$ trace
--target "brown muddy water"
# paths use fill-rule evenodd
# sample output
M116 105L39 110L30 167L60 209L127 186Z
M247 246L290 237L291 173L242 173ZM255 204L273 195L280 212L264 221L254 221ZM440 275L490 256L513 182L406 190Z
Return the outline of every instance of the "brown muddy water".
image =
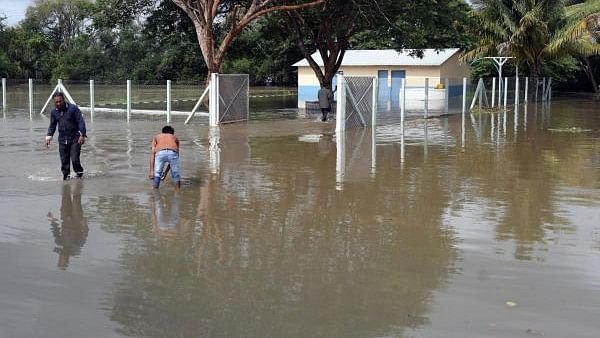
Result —
M121 118L98 118L88 123L89 137L81 155L87 177L62 183L56 143L46 150L42 145L48 121L40 118L29 121L27 112L8 112L0 125L0 337L598 337L600 328L600 113L597 103L582 101L555 101L551 107L530 106L525 111L467 117L463 134L461 117L407 120L405 138L400 138L398 125L380 125L374 138L370 131L347 131L343 137L334 135L335 124L306 119L263 117L245 124L227 125L211 132L205 124L184 125L180 119L172 123L181 142L182 192L177 195L167 179L156 193L146 178L151 137L164 125L162 121L137 119L128 124Z

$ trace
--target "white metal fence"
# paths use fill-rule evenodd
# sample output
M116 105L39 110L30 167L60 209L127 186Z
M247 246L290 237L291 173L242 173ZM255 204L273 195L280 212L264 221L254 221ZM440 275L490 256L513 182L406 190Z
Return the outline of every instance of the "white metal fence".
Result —
M399 92L397 96L389 95L378 90L375 78L369 77L354 77L338 76L336 117L338 121L336 127L336 131L342 131L346 129L403 122L405 118L427 118L444 115L465 113L475 108L499 108L511 106L524 102L545 101L551 100L552 78L541 78L534 81L527 77L513 78L503 78L501 82L497 78L481 79L476 83L467 78L454 78L438 79L410 77L401 79Z
M51 84L41 80L25 79L9 79L3 78L1 82L2 92L2 113L13 112L29 114L31 119L34 115L48 113L53 106L49 100L55 89L69 94L82 111L92 119L96 117L111 117L131 119L151 119L171 121L173 117L191 118L190 113L194 110L194 116L200 116L202 122L208 121L210 108L202 94L208 94L209 88L203 81L187 82L166 81L162 83L148 84L130 80L118 82L78 81L66 80ZM214 74L222 80L219 97L220 103L214 110L222 114L214 120L214 124L245 120L249 118L249 98L255 98L259 102L277 97L283 98L296 95L296 91L289 88L275 87L254 88L251 96L248 75L240 75Z

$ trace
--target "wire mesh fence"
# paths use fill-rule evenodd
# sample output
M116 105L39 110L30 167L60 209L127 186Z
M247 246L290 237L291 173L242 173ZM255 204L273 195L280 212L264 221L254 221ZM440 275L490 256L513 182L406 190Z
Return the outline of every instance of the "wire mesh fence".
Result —
M362 127L374 124L382 125L399 123L403 119L426 118L463 113L475 108L489 108L508 107L528 101L532 102L551 99L551 79L537 79L532 86L531 79L523 77L507 77L502 79L492 78L479 79L459 78L436 78L408 77L400 80L400 91L392 92L386 86L382 92L381 88L376 89L376 123L370 121L372 114L371 101L365 98L372 95L363 95L374 78L362 77L353 77L345 76L342 85L345 89L345 94L337 97L342 101L341 106L344 110L341 115L345 120L344 126L349 129Z
M460 113L467 108L468 101L474 96L474 88L469 79L463 78L457 78L439 79L416 77L400 79L399 90L392 92L387 86L383 90L374 86L375 80L371 77L359 77L345 76L341 84L343 92L336 98L341 101L339 106L345 110L339 116L344 119L344 127L349 129L369 126L374 124L381 125L398 123L403 118L423 118ZM374 114L376 122L372 120ZM375 99L377 104L373 105ZM372 109L376 109L375 114Z
M249 112L249 76L246 74L237 75L233 74L219 74L219 90L219 123L227 123L248 120Z
M373 92L374 90L372 77L360 77L349 76L344 77L346 86L345 99L345 118L346 128L354 128L365 127L373 125L372 117L373 101Z
M449 78L445 79L414 77L409 77L401 81L405 87L401 88L398 99L383 100L379 96L377 110L377 124L382 125L399 123L403 113L405 119L427 118L451 114L457 114L462 113L464 105L468 107L474 95L475 88L470 79L466 78Z

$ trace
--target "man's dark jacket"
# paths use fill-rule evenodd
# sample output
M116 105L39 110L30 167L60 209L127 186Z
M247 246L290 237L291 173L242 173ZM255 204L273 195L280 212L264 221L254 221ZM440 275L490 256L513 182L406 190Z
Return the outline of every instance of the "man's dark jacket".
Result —
M60 143L69 143L76 142L80 135L86 136L86 128L84 119L82 114L77 105L65 103L65 107L61 110L56 109L56 108L51 111L50 123L47 134L49 136L53 136L58 123L59 136L58 141Z

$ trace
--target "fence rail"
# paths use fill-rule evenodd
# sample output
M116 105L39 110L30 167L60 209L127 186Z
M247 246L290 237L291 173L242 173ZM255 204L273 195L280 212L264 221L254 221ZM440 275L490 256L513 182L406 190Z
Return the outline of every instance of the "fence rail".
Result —
M92 119L94 115L101 116L111 116L115 115L133 117L130 115L146 116L153 118L159 117L182 116L190 113L207 86L202 80L194 83L184 82L166 81L162 84L148 84L134 81L112 82L62 80L62 84L71 95L74 101L85 114L89 114ZM10 110L19 111L28 111L31 117L38 114L56 87L56 83L32 79L12 79L2 78L2 108L4 113ZM295 88L283 87L255 87L249 88L250 94L247 98L255 99L260 103L264 98L286 97L298 95ZM208 116L208 107L201 107L204 111L196 114L196 116ZM49 105L42 113L47 113L53 105Z

